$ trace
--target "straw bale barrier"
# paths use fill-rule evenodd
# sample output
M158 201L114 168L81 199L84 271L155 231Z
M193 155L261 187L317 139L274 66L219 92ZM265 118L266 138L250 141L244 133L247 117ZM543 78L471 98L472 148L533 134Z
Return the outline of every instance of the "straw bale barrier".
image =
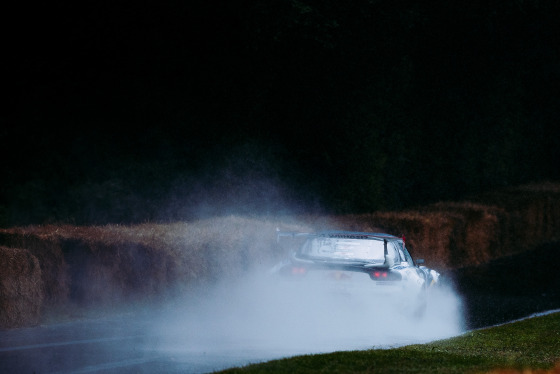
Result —
M387 232L397 236L404 236L408 247L415 258L423 258L432 267L443 269L448 269L485 263L494 258L510 253L509 249L502 246L501 234L504 229L502 225L505 212L497 208L468 203L439 203L421 210L398 212L382 212L342 217L346 227L354 230L369 231L373 227L378 227L380 231Z
M8 328L26 325L33 325L39 322L41 315L43 296L41 276L41 272L38 259L26 250L17 248L9 248L0 246L0 285L0 328Z
M60 245L53 234L49 232L41 233L33 233L26 229L22 228L16 228L7 230L0 230L0 245L15 248L22 248L26 250L38 260L41 272L41 289L45 304L55 304L66 301L69 293L69 281L67 275L67 266Z
M168 224L143 224L128 226L115 225L82 227L67 225L53 225L0 229L0 245L21 251L37 261L41 269L31 272L41 279L33 284L40 289L35 304L49 308L71 302L82 306L117 304L124 301L145 300L152 301L173 296L192 286L241 276L253 268L270 266L281 257L286 248L276 243L275 228L294 231L309 231L321 229L342 229L360 231L383 231L399 236L404 235L414 257L425 259L428 266L443 270L483 264L493 259L529 250L545 243L559 240L560 216L560 184L547 183L507 189L478 196L463 202L441 202L413 210L339 216L299 217L289 219L261 219L232 216ZM0 253L0 262L9 268L15 265L4 259L12 253L5 250ZM21 309L3 304L2 309L3 314L21 313ZM11 319L25 325L34 320L13 315ZM25 282L27 277L15 278L11 278Z
M399 236L405 235L407 245L415 258L424 258L429 266L441 269L450 269L483 264L493 259L533 249L543 244L560 240L560 184L544 183L500 190L474 197L464 202L441 202L410 211L394 212L377 212L369 214L349 215L338 218L340 228L363 231L381 230Z
M84 227L65 225L32 226L23 228L0 229L0 244L8 248L22 248L37 261L38 293L37 298L47 309L59 307L69 303L80 306L91 306L116 305L129 301L153 301L162 300L182 292L187 288L222 279L235 278L261 264L268 266L280 256L275 247L277 223L232 216L199 221L191 223L157 224L145 224L130 226L115 225ZM0 251L0 259L7 268L17 269L12 262L4 262L9 253ZM2 309L11 314L20 314L21 310L3 305ZM11 319L16 320L21 316L13 315ZM22 319L22 325L30 324ZM24 275L19 280L24 282Z

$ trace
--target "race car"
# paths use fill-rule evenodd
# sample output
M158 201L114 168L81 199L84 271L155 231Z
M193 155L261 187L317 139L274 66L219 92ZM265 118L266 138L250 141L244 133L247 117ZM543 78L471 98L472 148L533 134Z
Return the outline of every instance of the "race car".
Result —
M303 245L296 249L291 250L287 257L273 268L272 272L283 279L309 285L316 285L334 294L343 295L357 295L369 298L374 298L380 303L391 303L407 314L423 316L427 305L427 296L429 289L437 285L440 277L438 272L421 265L424 261L419 259L415 262L406 247L404 239L385 233L377 233L342 231L326 231L307 233L277 231L278 240L287 237L304 239Z

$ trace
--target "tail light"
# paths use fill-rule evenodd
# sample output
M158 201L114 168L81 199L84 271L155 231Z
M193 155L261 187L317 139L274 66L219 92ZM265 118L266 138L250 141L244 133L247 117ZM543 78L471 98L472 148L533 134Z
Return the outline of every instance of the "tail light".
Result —
M400 273L389 271L391 270L372 270L369 274L371 279L377 281L398 281L402 280Z
M301 276L306 274L307 273L307 269L304 267L297 267L295 266L291 268L291 274L297 276Z

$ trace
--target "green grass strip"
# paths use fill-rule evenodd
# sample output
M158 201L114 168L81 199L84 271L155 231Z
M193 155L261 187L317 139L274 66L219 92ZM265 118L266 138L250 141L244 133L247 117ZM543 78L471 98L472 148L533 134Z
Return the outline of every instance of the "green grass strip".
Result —
M394 349L339 352L328 354L305 355L225 370L221 373L458 373L483 372L499 368L520 369L545 369L552 368L556 362L560 361L560 313L555 313L505 325L469 332L457 337L419 345L412 345Z

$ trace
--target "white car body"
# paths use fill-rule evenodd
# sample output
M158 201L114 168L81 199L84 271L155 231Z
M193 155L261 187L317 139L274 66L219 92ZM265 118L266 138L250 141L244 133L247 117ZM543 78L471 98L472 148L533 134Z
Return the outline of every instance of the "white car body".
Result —
M374 233L339 231L325 231L314 233L279 232L277 237L305 237L305 243L298 249L292 250L287 259L274 267L273 272L290 281L298 282L302 285L311 287L317 284L335 294L356 297L376 298L381 303L390 301L406 313L422 315L426 306L428 289L437 284L439 279L439 272L416 264L407 250L403 239L384 233Z

